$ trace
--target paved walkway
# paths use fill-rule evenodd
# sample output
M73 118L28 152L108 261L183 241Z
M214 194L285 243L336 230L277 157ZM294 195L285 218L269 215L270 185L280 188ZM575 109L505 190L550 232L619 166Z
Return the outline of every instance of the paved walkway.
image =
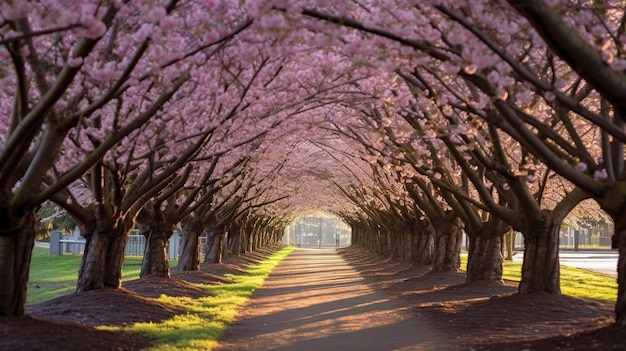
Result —
M255 291L247 305L243 307L235 322L229 326L221 341L220 350L288 350L304 351L311 350L441 350L447 337L440 332L430 329L426 321L406 310L410 307L371 288L364 279L333 250L297 249L277 266L263 286Z

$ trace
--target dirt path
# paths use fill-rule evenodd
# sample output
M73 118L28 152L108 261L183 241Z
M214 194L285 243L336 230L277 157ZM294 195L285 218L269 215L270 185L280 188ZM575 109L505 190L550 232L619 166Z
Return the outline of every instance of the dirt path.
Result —
M448 338L443 333L432 329L424 319L408 310L407 305L388 294L374 290L363 277L342 258L335 250L297 249L276 267L263 286L254 292L247 305L243 307L235 322L229 326L221 341L220 350L298 350L439 350Z

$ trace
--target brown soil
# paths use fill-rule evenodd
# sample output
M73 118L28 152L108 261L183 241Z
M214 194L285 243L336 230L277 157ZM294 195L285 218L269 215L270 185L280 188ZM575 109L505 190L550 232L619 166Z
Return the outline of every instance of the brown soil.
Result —
M425 316L432 327L453 335L448 349L469 350L623 350L626 343L626 332L614 325L613 312L614 304L547 294L523 295L516 294L516 284L507 281L503 285L491 283L464 284L464 273L431 273L426 266L421 268L375 256L356 248L340 249L341 256L356 267L372 286L382 293L401 299L411 306L413 313ZM228 273L241 273L245 267L269 255L274 250L267 250L236 257L229 257L222 265L203 264L200 272L173 272L171 280L152 278L126 282L123 289L107 289L68 295L28 308L26 318L0 318L0 350L140 350L151 345L151 341L139 335L97 330L94 325L125 325L140 321L157 321L169 318L182 311L156 302L153 298L162 295L201 297L205 292L187 282L212 284L226 280L223 276Z
M451 332L455 339L451 341L451 349L486 350L624 350L626 343L624 328L616 327L614 319L614 303L545 294L517 294L517 282L507 282L503 284L484 282L465 284L465 276L463 272L432 273L427 267L419 268L380 257L376 257L360 249L349 248L341 250L341 254L376 286L392 295L400 296L413 306L414 312L426 316L437 328Z

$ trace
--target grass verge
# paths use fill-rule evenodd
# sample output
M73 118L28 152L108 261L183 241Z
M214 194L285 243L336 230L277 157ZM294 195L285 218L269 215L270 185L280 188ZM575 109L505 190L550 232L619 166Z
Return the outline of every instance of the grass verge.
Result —
M217 285L193 284L212 292L211 296L195 299L187 297L174 297L163 295L157 301L186 309L187 313L159 323L139 323L123 328L123 331L141 333L155 340L155 345L148 350L154 351L177 350L210 350L217 345L217 340L223 333L229 323L233 321L238 310L247 300L255 289L261 286L274 267L290 253L295 249L291 247L286 247L256 265L248 267L245 275L226 275L232 282ZM111 330L120 330L120 328L100 327L100 329Z
M82 255L74 255L50 256L49 249L36 247L33 250L29 276L29 285L27 293L27 305L31 305L41 303L60 296L69 294L75 291L77 282L79 268ZM142 257L137 257L134 256L125 258L122 274L125 281L139 278L141 267ZM176 261L170 261L170 266L177 265Z
M562 294L576 297L594 299L606 301L615 301L617 296L617 279L608 275L570 266L560 265L560 281ZM521 274L522 262L512 261L503 261L503 279L518 282L521 280ZM467 263L467 254L461 254L461 268L465 270Z

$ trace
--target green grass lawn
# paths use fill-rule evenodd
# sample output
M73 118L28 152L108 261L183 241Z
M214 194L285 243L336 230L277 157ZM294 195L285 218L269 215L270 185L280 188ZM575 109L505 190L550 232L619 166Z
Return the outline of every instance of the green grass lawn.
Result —
M49 249L34 247L30 270L29 285L27 295L27 305L37 304L75 291L80 263L82 255L74 255L50 256ZM124 262L123 271L123 281L138 279L140 273L142 257L126 257ZM176 265L176 262L170 261L171 266Z
M600 273L568 266L560 265L561 291L564 295L608 301L615 301L617 297L617 281L615 277ZM503 261L503 279L506 280L519 282L521 279L521 274L522 262ZM461 254L461 269L465 270L467 263L467 254Z

